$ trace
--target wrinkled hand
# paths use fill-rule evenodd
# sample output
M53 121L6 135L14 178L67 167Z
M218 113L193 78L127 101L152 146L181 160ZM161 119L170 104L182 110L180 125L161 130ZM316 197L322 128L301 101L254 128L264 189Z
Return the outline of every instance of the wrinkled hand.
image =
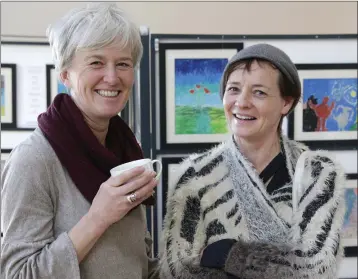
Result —
M157 174L153 171L147 171L142 167L137 167L124 172L117 176L111 177L101 185L93 201L88 213L89 217L93 220L100 226L106 229L111 225L120 220L132 209L137 206L152 195L154 188L158 185L158 180L154 178ZM136 192L136 202L131 203L127 200L127 196L133 192Z

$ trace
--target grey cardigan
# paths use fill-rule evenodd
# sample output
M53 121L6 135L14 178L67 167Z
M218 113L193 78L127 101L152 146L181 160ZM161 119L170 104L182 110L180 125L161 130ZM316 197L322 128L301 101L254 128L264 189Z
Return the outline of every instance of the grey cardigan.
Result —
M38 279L44 278L61 279L86 279L113 278L122 279L145 278L155 278L156 260L151 258L151 239L146 228L146 217L144 207L139 207L131 212L120 221L112 225L101 237L83 261L79 264L77 259L76 252L67 232L73 227L90 208L90 204L81 194L60 162L55 153L39 129L36 129L30 137L14 149L6 163L2 177L2 206L1 215L3 236L1 262L1 279L15 278Z

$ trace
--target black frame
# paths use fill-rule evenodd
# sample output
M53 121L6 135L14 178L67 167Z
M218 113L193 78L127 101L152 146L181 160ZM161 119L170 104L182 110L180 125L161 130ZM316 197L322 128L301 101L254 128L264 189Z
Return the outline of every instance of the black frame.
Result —
M46 64L46 89L47 107L49 107L52 102L51 82L51 71L56 68L55 67L53 64Z
M163 168L162 173L162 184L161 182L162 190L162 215L161 217L163 221L166 213L166 203L168 191L168 187L169 169L169 165L172 164L178 164L182 162L187 156L184 155L180 157L162 157L161 159Z
M162 228L158 228L158 221L160 217L163 223L166 212L166 199L168 191L168 176L169 178L168 165L171 164L178 164L182 162L188 155L182 154L184 155L180 155L173 157L164 157L160 158L160 159L162 163L162 176L161 180L162 194L160 198L162 205L162 213L158 212L158 208L155 208L154 213L154 231L155 231L154 235L151 236L153 237L154 255L156 256L158 255L159 245L158 233L157 229L159 229L159 231L162 231ZM158 204L159 200L157 200Z
M49 46L49 43L40 41L39 42L29 41L1 41L1 44L6 45L23 45L42 46ZM34 131L36 128L29 127L21 128L17 126L17 122L16 121L16 126L8 129L4 129L5 130L18 131ZM3 124L1 124L2 128L3 128Z
M358 246L346 246L345 245L344 250L345 257L358 257ZM346 179L349 180L357 180L358 182L358 173L347 173L346 175Z
M319 39L354 39L358 38L358 34L313 34L309 35L305 34L284 34L280 35L276 34L232 34L219 35L201 34L152 34L153 37L161 39L196 39L194 40L206 39L225 40L223 39L232 40L240 40L257 39L261 40L268 39Z
M16 76L16 64L5 63L1 63L1 68L6 68L11 69L11 73L12 93L12 122L10 123L1 123L1 129L4 130L13 130L17 128L17 92L16 85L17 81Z
M358 146L358 139L348 140L314 140L310 141L297 139L297 141L301 142L305 144L314 150L318 149L335 150L357 150ZM333 64L296 64L298 71L303 70L358 70L358 63L339 63ZM289 122L289 129L288 134L289 138L296 140L294 136L295 119L294 118L295 110L289 116L288 120Z
M12 149L1 149L1 154L10 154L12 151Z
M167 129L166 124L167 126L166 118L167 120L166 101L166 72L165 70L166 60L165 58L166 50L173 49L185 50L196 49L235 49L239 52L243 47L243 43L239 42L220 42L220 41L212 43L204 42L200 42L196 43L159 43L159 61L160 81L159 85L160 97L160 117L161 121L160 126L160 147L161 151L165 150L168 152L178 152L182 153L204 151L218 144L218 143L205 142L203 143L168 143L166 139Z
M144 157L154 159L155 157L151 152L151 136L152 138L150 119L151 113L151 109L150 105L151 101L150 80L150 67L151 63L150 58L150 35L141 35L141 40L143 45L144 53L141 62L139 71L140 79L139 89L140 93L140 109L140 113L139 117L141 134L141 146L143 151Z

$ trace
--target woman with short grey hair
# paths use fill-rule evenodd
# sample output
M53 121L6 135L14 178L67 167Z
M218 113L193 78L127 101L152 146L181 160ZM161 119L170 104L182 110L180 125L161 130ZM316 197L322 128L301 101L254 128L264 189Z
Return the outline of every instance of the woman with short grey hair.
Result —
M1 278L24 278L29 279L50 278L73 279L124 278L156 278L156 260L151 258L151 239L146 227L145 205L154 205L153 190L157 184L154 172L138 167L114 177L110 177L110 169L124 163L143 158L142 151L132 131L118 115L128 101L134 81L135 68L139 65L143 51L139 30L115 4L92 4L86 7L72 10L48 29L48 36L56 69L62 82L71 94L58 94L47 111L38 117L38 127L29 138L14 148L4 168L2 184L2 226L4 233L2 244Z

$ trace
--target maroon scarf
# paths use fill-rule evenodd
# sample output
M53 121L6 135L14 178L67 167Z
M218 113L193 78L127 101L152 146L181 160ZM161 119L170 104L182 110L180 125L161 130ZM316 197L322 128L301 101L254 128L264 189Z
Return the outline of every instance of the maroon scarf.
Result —
M135 160L143 158L143 153L132 131L122 119L118 116L111 118L106 139L106 148L100 143L84 120L83 115L70 96L66 94L58 94L46 112L39 115L38 120L38 124L40 128L49 142L62 164L67 170L75 185L86 199L87 199L91 204L101 184L110 177L110 169L118 165ZM154 198L152 197L142 203L150 206L154 204Z

